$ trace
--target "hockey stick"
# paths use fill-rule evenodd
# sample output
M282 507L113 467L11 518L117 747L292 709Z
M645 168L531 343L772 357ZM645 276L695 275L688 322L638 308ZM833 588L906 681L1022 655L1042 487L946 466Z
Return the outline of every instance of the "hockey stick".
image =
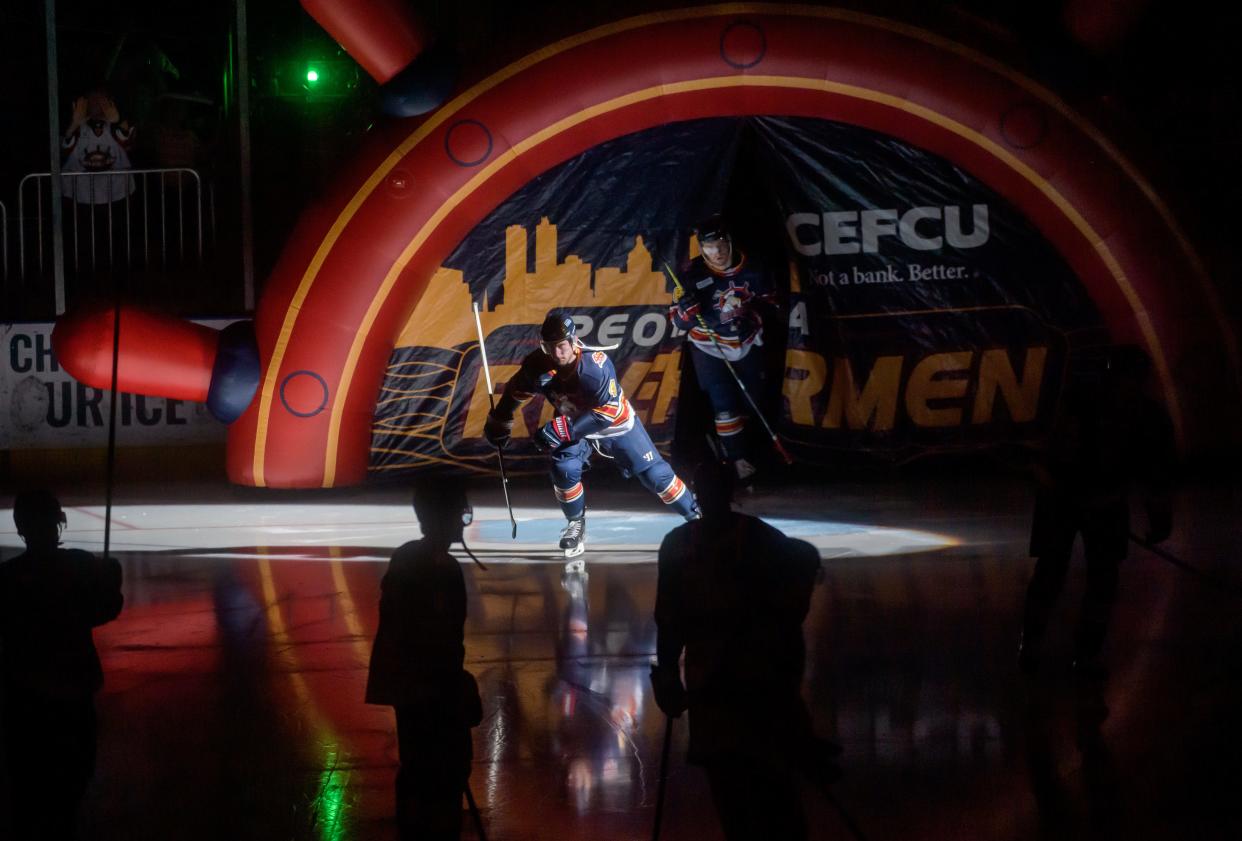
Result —
M494 412L495 406L493 387L486 351L484 335L482 330L479 306L476 300L473 304L473 310L479 341L479 346L486 383L490 409ZM502 449L497 447L497 453L504 497L512 526L511 539L516 539L517 525L508 491L508 483Z
M664 804L673 729L673 718L666 715L666 726L663 740L657 788L657 796L652 835L653 841L659 841Z
M121 321L121 308L119 296L114 302L113 344L110 392L109 423L106 463L105 526L103 556L105 560L109 557L112 517L112 509L116 453L116 430L118 390L119 337Z
M1186 562L1155 544L1145 541L1132 532L1129 537L1132 542L1175 567L1193 575L1204 583L1211 585L1218 590L1236 596L1242 595L1238 588L1230 582L1219 578Z
M770 437L774 447L788 466L794 463L792 458L759 408L740 377L729 361L724 355L724 351L720 344L716 335L708 326L701 314L696 313L696 318L701 329L708 335L717 351L721 354L720 358L735 381L756 417L760 420ZM666 261L664 264L680 296L685 296L686 292L671 266Z
M464 784L463 788L469 809L476 827L476 833L480 841L486 841L486 836L479 810L467 780Z
M836 811L852 837L857 841L867 841L866 836L859 826L838 800L832 794L827 784L816 786L826 800Z

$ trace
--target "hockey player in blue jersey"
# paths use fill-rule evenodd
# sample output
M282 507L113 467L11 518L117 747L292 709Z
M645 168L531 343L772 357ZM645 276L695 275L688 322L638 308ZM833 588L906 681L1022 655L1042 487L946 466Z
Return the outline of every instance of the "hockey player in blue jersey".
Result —
M763 344L763 324L755 304L772 301L772 291L763 266L734 246L731 231L721 216L715 214L695 230L702 255L694 259L682 278L685 294L677 299L668 312L673 325L688 332L689 353L700 388L706 393L714 415L714 425L723 458L733 464L740 480L747 481L756 471L748 457L744 433L747 417L747 402L723 359L727 359L751 396L759 396L763 366L761 353L755 349Z
M540 391L555 409L555 417L534 433L535 446L551 455L554 492L568 521L560 541L571 571L583 571L583 561L572 561L585 550L585 493L580 477L594 447L603 455L614 459L625 477L636 476L641 484L689 521L699 517L693 494L656 449L621 388L611 359L602 351L584 347L569 316L554 311L542 322L539 349L526 356L518 372L508 381L503 394L483 425L485 438L500 449L509 442L516 409Z

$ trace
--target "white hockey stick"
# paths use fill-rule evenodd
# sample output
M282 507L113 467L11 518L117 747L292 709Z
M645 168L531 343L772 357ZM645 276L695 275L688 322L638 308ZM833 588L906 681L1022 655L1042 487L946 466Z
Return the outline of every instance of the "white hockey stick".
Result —
M473 304L473 310L488 395L490 409L494 411L495 407L493 384L491 379L485 344L485 339L482 327L479 306L476 300ZM507 477L502 449L497 446L497 453L505 502L507 507L512 526L511 539L516 539L517 525L509 497Z

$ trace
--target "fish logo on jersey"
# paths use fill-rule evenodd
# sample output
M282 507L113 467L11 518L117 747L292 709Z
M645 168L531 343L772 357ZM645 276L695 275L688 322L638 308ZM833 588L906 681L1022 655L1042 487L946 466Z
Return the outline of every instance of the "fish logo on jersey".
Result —
M731 280L728 287L715 293L714 300L715 309L719 312L721 323L731 321L740 315L744 304L752 296L747 285L737 286Z

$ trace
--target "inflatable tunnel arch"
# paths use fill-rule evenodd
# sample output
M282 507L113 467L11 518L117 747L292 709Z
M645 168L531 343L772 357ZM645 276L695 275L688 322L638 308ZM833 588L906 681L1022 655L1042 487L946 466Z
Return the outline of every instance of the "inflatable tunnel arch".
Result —
M1041 87L987 57L922 30L847 11L806 7L730 4L643 15L595 29L544 48L476 84L417 124L402 123L372 141L326 199L304 216L268 282L254 320L261 366L255 397L229 431L228 472L232 481L259 486L329 487L360 482L366 475L375 402L394 343L443 260L506 197L551 168L603 142L661 125L701 118L763 116L812 117L858 126L927 150L969 173L1016 207L1061 256L1084 285L1114 340L1147 347L1179 433L1196 436L1173 373L1193 325L1201 325L1220 309L1191 249L1151 190L1101 135ZM1237 375L1237 353L1230 327L1218 315L1215 325Z

